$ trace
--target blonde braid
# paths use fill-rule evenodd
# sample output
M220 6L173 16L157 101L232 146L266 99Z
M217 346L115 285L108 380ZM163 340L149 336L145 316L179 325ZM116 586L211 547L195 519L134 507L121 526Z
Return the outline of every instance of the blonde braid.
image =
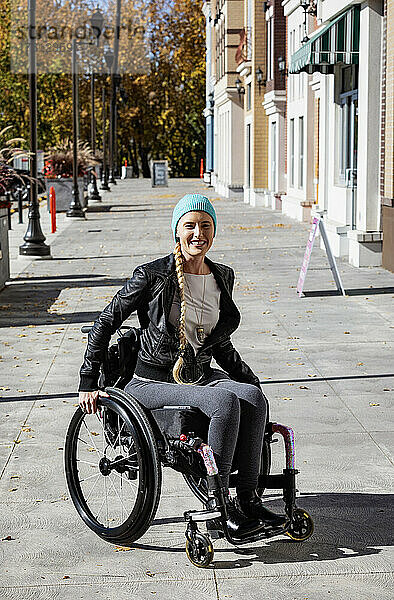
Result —
M185 280L184 281L183 259L180 242L177 242L174 249L175 264L179 290L180 304L179 333L180 346L179 347L179 356L173 368L173 377L177 384L194 385L191 383L187 383L182 380L180 375L184 362L183 357L186 345L187 345L186 330L185 331L186 323L186 306L184 290Z

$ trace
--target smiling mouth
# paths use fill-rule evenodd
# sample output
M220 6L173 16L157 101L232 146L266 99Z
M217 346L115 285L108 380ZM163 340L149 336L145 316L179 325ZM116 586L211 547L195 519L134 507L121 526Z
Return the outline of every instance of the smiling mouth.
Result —
M199 241L192 241L191 240L190 245L199 246L204 245L206 242L202 240L197 240Z

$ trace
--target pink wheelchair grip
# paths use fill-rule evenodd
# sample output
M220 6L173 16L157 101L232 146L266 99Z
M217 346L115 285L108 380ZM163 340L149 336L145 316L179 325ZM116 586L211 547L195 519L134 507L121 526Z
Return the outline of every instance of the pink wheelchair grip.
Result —
M295 449L294 432L292 428L276 423L272 423L272 431L279 433L283 436L284 440L286 457L286 469L295 469Z
M204 443L200 445L197 451L201 454L208 474L210 476L218 474L218 470L214 456L212 448Z

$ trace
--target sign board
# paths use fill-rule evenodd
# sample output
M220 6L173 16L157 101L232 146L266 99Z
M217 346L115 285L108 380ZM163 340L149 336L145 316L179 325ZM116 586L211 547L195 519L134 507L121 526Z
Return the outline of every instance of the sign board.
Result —
M303 292L303 288L308 267L314 243L318 228L322 237L325 247L331 270L338 290L342 295L346 295L342 283L336 263L328 239L323 220L320 216L318 217L314 217L312 223L301 269L297 285L297 292L301 298Z
M168 160L153 160L151 163L152 183L152 187L168 187Z

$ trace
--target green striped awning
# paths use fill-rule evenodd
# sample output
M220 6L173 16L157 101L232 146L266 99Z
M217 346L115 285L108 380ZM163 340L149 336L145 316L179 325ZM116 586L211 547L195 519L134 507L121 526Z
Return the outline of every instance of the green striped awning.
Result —
M335 63L354 64L358 64L359 54L360 20L360 5L355 5L326 25L315 34L291 56L289 68L289 73L297 73L304 71L311 73L317 71L325 73L332 73Z

